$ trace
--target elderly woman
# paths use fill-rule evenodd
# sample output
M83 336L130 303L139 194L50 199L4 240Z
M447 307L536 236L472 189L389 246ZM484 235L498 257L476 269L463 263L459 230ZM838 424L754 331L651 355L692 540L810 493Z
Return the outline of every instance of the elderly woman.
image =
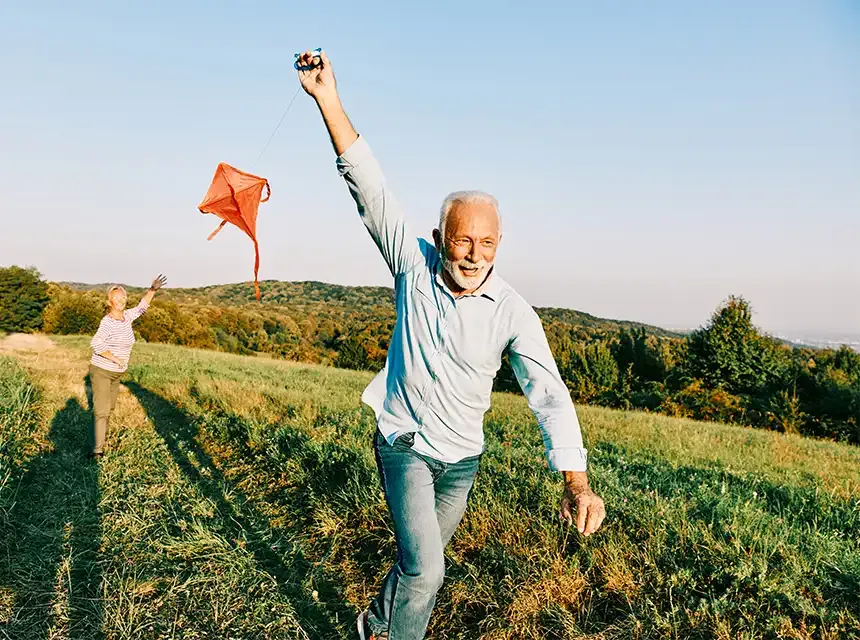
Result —
M154 281L137 306L130 310L126 310L127 294L124 288L118 285L111 286L107 293L108 314L104 316L97 331L90 343L93 353L90 363L89 371L93 393L94 419L94 445L89 457L103 456L103 449L109 419L118 395L120 378L127 369L130 355L135 340L132 323L146 311L155 294L166 282L165 276L159 275Z

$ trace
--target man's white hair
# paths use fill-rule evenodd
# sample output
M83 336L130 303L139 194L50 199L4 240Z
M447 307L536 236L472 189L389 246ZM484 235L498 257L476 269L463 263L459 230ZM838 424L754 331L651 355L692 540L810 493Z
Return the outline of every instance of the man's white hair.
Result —
M439 221L439 230L443 238L445 237L445 226L451 210L457 205L475 204L490 205L495 209L497 215L499 226L499 233L501 234L502 221L498 202L496 198L488 193L477 190L464 190L450 193L444 200L441 206Z

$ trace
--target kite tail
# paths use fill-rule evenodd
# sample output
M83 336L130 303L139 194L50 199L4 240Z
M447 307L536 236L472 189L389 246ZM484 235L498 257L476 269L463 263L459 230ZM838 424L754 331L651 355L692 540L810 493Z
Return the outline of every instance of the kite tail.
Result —
M260 263L258 244L255 238L254 242L255 250L255 267L254 271L255 277L254 283L256 299L260 301L261 297L260 290L258 284L258 277L259 261Z
M208 236L207 241L211 241L214 236L227 224L227 220L223 220L217 228Z

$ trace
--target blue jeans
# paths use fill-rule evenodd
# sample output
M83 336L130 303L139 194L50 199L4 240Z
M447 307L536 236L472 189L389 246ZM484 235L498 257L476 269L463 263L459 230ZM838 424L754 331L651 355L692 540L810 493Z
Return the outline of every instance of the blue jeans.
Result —
M414 434L402 435L390 446L378 431L375 435L374 448L382 485L393 522L398 552L397 561L388 572L378 595L369 608L368 622L375 633L388 632L388 640L417 640L424 637L429 619L445 574L444 550L465 512L467 501L479 466L480 456L471 457L452 464L441 462L414 452L411 447Z

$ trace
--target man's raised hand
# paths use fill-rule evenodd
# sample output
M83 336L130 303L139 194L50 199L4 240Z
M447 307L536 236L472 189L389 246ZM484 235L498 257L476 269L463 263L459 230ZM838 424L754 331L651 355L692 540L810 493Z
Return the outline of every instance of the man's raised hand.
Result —
M317 51L307 51L297 57L296 62L300 82L306 93L313 97L322 115L335 151L339 157L357 140L358 135L348 118L344 110L337 92L335 77L330 62L324 50Z
M328 94L336 94L336 80L329 60L324 50L319 52L319 61L314 61L315 55L310 49L300 55L297 60L297 66L304 67L315 65L309 70L299 69L298 74L301 85L307 94L317 99Z

